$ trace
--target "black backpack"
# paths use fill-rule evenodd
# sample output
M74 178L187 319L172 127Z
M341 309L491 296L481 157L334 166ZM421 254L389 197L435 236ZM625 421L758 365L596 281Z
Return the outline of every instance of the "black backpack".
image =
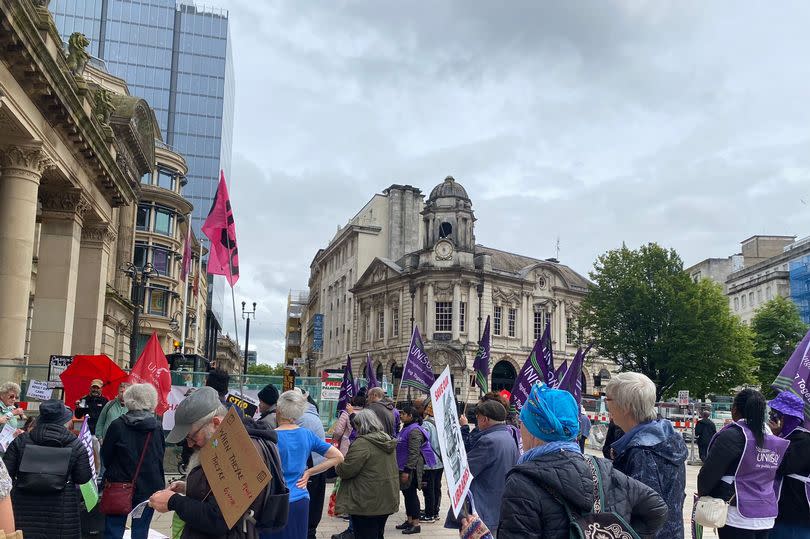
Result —
M592 511L584 514L578 514L571 509L567 502L548 487L545 488L553 498L564 507L570 522L570 528L569 535L570 539L640 539L639 535L621 515L612 511L603 511L605 501L602 480L594 457L585 455L585 460L588 464L591 472L594 485L594 503Z
M289 489L286 484L283 474L280 457L276 444L260 439L253 438L258 442L260 453L271 474L272 479L264 491L262 498L255 511L250 509L246 518L259 532L268 532L280 530L287 525L289 509Z

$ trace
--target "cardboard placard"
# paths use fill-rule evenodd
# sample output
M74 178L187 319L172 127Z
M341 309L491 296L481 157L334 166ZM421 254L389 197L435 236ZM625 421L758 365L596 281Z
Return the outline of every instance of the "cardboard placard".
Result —
M213 494L229 528L233 528L254 501L268 484L271 478L270 472L252 442L236 411L231 407L214 435L201 450L200 461Z
M238 392L232 391L226 398L226 402L232 403L239 407L243 411L245 418L250 418L254 417L258 409L258 403L253 401L251 398Z

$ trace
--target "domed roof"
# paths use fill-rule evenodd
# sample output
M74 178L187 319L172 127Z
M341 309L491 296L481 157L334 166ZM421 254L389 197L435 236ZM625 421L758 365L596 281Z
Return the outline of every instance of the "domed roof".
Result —
M432 190L428 200L434 200L438 198L449 197L454 197L469 200L468 194L463 186L455 181L455 180L452 176L448 176L442 183L438 185Z

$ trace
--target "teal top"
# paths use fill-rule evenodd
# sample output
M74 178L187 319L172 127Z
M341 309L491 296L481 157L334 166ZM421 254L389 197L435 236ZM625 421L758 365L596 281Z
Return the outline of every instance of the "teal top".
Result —
M18 416L14 415L13 412L17 407L15 406L9 406L1 402L0 403L0 415L3 415L9 418L7 424L11 425L15 429L19 428L18 421Z
M103 408L96 423L95 434L99 439L104 438L107 430L114 420L126 414L128 410L126 406L120 403L118 397L107 402Z

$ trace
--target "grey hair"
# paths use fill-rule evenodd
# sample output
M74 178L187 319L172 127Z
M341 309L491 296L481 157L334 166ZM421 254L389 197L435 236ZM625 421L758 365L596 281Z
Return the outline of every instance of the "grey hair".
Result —
M0 395L5 395L9 393L14 392L19 396L21 392L21 387L17 384L11 381L3 383L0 387Z
M648 377L640 373L630 372L624 372L613 376L606 386L606 394L614 401L616 405L624 410L635 420L640 423L653 420L658 416L655 409L656 395L656 386Z
M378 387L374 387L368 391L367 396L368 399L381 399L385 397L385 392L382 388Z
M282 393L279 397L276 410L278 416L291 421L295 421L301 418L307 410L308 403L302 392L293 390L289 390Z
M372 410L364 409L355 413L352 419L352 423L357 432L358 435L363 435L385 430L383 426L376 414Z
M134 384L129 386L124 392L123 396L124 400L124 404L129 411L145 411L154 412L157 405L158 399L157 392L153 384Z
M200 419L193 423L191 430L195 430L200 428L210 422L216 417L224 418L227 414L227 408L223 404L219 404L216 409Z

